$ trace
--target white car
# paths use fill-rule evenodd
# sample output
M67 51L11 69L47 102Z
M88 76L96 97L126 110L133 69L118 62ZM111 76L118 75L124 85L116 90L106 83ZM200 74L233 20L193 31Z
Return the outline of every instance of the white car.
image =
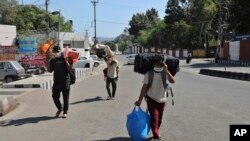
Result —
M133 64L134 64L135 60L135 58L136 54L131 54L126 57L127 59L127 63L128 65Z
M88 57L90 58L84 57L79 57L77 62L73 64L73 68L83 68L98 67L99 66L99 62L94 60L92 59L94 58Z

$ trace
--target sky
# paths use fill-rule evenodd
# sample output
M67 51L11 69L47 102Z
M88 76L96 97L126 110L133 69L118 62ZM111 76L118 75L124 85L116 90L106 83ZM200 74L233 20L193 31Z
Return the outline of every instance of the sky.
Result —
M132 18L133 14L140 13L145 13L149 9L154 8L158 11L158 15L162 20L165 15L167 0L99 0L96 6L96 31L97 37L101 37L110 38L116 37L121 34L122 34L125 27L129 27L128 23ZM67 20L73 20L73 28L75 32L80 33L84 33L88 31L89 36L94 36L94 8L93 3L90 2L94 0L49 0L48 11L51 12L60 10L63 17ZM45 9L45 0L17 0L21 4L34 4L44 9Z

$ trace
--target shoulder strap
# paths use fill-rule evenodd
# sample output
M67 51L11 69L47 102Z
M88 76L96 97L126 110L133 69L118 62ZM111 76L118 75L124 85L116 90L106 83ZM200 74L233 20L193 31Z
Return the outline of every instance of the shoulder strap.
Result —
M168 85L167 83L167 79L166 75L164 71L162 71L161 74L161 76L164 88L167 89Z
M148 74L148 88L146 89L148 89L152 86L154 74L154 70L153 69L149 71Z
M154 74L154 70L150 70L148 73L148 89L152 86ZM161 73L161 76L164 88L166 89L168 87L166 74L165 73L163 70Z

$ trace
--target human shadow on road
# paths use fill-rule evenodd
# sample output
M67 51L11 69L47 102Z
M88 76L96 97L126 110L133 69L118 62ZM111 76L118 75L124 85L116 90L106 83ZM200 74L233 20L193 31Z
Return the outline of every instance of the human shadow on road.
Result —
M102 97L98 96L94 98L85 99L80 101L76 101L72 103L69 104L73 105L81 103L87 103L91 102L100 101L104 100Z
M114 137L116 138L111 138L108 140L92 140L95 141L130 141L132 140L128 137ZM147 139L146 140L146 141L150 141L154 138L151 137Z
M45 116L42 116L38 117L31 117L20 119L10 120L0 121L0 126L4 127L11 126L20 126L26 124L33 124L38 123L42 121L53 120L51 119L55 119L58 117L52 116L54 117Z

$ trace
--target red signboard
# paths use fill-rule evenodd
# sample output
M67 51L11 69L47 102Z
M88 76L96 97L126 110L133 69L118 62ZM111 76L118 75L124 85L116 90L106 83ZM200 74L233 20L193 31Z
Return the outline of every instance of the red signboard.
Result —
M17 49L17 46L0 46L0 60L6 60L4 61L9 60L15 60L16 58L15 57Z
M11 60L15 60L15 54L0 54L0 60L4 61Z
M15 46L0 46L0 54L16 54L17 50L17 47Z

